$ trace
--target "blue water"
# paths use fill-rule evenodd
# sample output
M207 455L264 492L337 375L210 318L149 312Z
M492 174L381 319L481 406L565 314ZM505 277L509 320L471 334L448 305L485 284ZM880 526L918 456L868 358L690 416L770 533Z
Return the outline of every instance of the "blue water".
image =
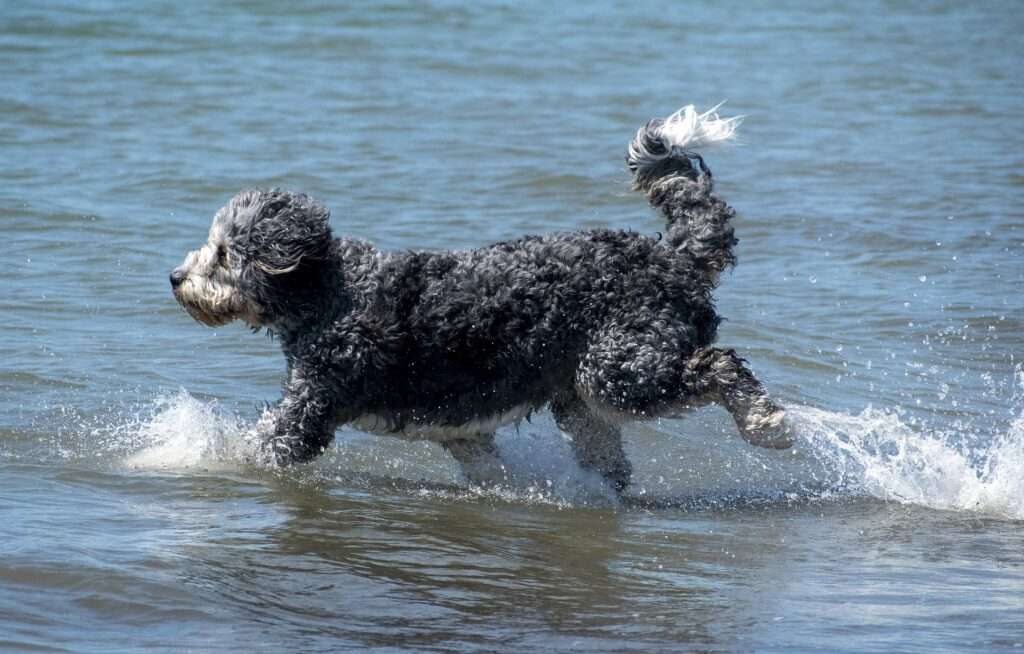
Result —
M513 4L130 3L56 2L0 4L0 317L0 650L5 651L871 652L1022 651L1024 640L1024 137L1024 8L1017 3L927 3ZM739 264L718 289L722 344L737 348L790 412L799 442L787 452L747 447L720 409L628 428L625 445L637 472L628 497L617 503L597 479L577 469L548 416L498 434L514 479L496 492L469 488L437 445L391 441L344 428L323 460L286 473L251 468L238 455L242 434L278 391L284 363L275 343L238 325L212 330L194 323L171 298L166 274L204 240L213 213L241 187L282 186L309 193L333 208L333 230L391 248L467 248L526 233L608 226L653 233L663 225L628 188L624 145L644 121L690 103L706 108L725 99L724 115L745 114L739 146L706 153L723 196L738 209Z

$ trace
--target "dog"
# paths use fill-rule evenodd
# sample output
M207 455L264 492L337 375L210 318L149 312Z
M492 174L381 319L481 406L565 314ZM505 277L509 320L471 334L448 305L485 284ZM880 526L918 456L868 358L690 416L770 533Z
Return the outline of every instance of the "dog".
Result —
M256 428L265 458L282 466L309 461L326 451L339 424L394 437L437 441L459 461L470 484L487 484L502 480L504 470L494 440L494 430L549 406L558 427L569 435L580 467L598 472L620 493L629 486L632 468L623 450L620 426L627 421L682 415L697 407L716 402L732 415L741 436L754 445L783 449L793 444L780 407L734 350L713 347L720 320L712 295L722 273L735 264L734 210L713 193L712 173L696 149L732 138L740 118L719 118L715 108L699 114L692 105L640 127L628 148L627 162L633 185L666 220L665 233L654 236L604 229L518 238L467 251L381 251L366 241L332 236L328 210L305 194L276 190L243 190L216 213L206 242L169 275L174 297L196 321L212 327L240 319L255 330L266 329L279 339L288 367L281 401L266 411Z

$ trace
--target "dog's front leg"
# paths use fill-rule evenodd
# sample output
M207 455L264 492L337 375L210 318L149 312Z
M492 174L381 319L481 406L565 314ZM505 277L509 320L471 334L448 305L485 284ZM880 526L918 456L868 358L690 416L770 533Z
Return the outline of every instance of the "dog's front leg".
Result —
M272 411L269 422L260 430L261 450L282 466L309 461L323 453L332 441L337 423L336 397L326 388L317 384L298 367L293 367L281 401Z
M632 472L632 467L624 452L621 434L619 428L590 409L576 391L567 391L560 394L554 398L551 404L552 413L558 427L567 433L572 437L572 447L577 461L582 468L599 472L617 493L622 493L629 485Z

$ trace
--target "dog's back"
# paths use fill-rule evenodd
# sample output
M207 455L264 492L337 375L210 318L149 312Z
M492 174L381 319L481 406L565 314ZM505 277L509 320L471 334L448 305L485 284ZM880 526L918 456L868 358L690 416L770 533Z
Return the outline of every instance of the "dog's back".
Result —
M515 405L544 406L554 389L570 386L582 355L609 325L660 323L670 325L678 345L675 356L683 358L713 342L719 320L704 278L687 253L661 239L624 231L596 230L511 240L464 252L408 252L381 254L376 272L361 284L368 295L349 319L387 326L387 337L376 339L380 366L367 399L377 398L367 410L377 413L403 404L407 415L430 413L436 419L455 424L469 416L485 414Z

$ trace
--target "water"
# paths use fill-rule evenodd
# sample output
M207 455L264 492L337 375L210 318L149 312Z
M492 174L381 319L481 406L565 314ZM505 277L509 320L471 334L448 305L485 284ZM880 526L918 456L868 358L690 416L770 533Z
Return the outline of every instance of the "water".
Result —
M1024 644L1024 209L1021 7L1015 3L859 3L691 6L401 3L334 8L324 5L145 3L58 2L0 6L0 219L2 226L0 388L0 650L9 651L755 651L1020 651ZM625 144L642 121L692 102L704 108L725 99L724 114L746 114L741 146L707 154L723 194L739 210L740 264L719 289L723 344L738 348L790 413L800 442L789 452L762 451L743 444L721 410L629 428L626 445L637 472L629 497L618 503L598 480L574 468L567 447L547 415L498 435L514 478L491 493L465 487L456 467L436 445L394 442L343 429L329 454L312 466L280 473L245 466L243 432L278 391L284 363L274 343L237 325L211 331L192 322L170 297L166 273L205 237L211 214L240 187L280 185L308 192L332 206L334 229L392 248L471 247L519 234L606 225L655 232L660 222L626 186Z

